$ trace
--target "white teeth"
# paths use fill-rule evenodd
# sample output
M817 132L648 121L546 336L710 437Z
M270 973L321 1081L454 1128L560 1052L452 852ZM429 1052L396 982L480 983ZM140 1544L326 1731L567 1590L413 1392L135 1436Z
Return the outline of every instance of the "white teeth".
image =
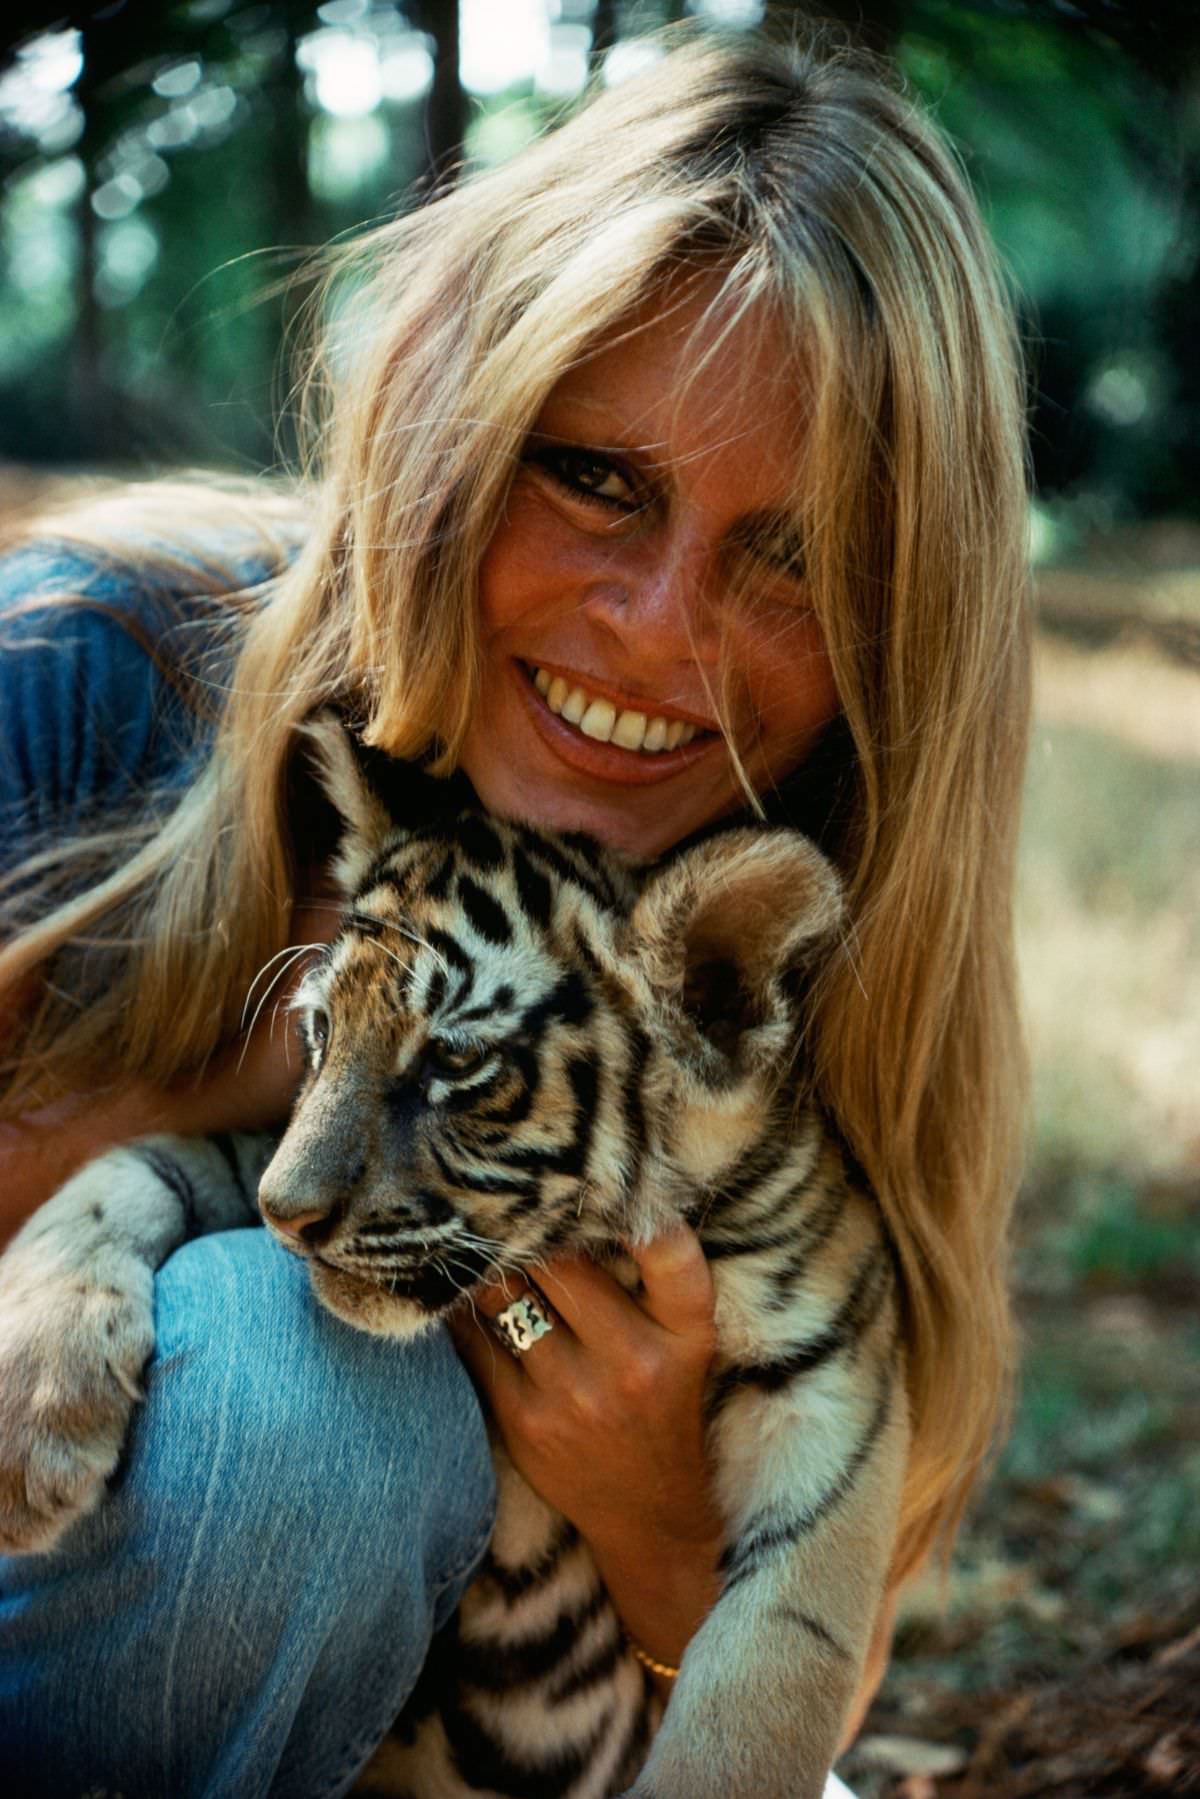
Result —
M690 743L700 729L695 725L631 710L618 711L609 701L591 696L580 686L572 686L563 678L538 667L533 672L534 683L550 710L578 728L583 734L596 741L613 743L627 750L655 753Z
M595 699L589 704L579 723L579 729L585 735L597 741L606 742L610 741L617 715L615 707L608 701L601 699Z
M632 711L622 711L617 718L611 734L611 741L628 750L640 750L643 746L646 730L646 717L643 713Z

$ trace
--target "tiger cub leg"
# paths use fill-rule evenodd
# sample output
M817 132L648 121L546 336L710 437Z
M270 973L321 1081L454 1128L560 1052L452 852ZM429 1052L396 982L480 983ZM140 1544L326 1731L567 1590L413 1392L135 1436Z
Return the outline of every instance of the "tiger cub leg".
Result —
M861 1676L893 1549L908 1437L902 1359L895 1354L873 1368L873 1378L854 1395L742 1392L729 1401L717 1435L718 1474L729 1530L725 1588L687 1652L679 1681L643 1774L630 1789L640 1799L726 1799L729 1794L753 1793L756 1799L820 1799Z
M139 1378L153 1347L153 1274L186 1237L255 1222L254 1193L274 1141L264 1136L210 1140L160 1137L110 1151L83 1168L31 1217L0 1257L0 1551L49 1551L73 1522L96 1506L118 1461L133 1406L140 1399Z

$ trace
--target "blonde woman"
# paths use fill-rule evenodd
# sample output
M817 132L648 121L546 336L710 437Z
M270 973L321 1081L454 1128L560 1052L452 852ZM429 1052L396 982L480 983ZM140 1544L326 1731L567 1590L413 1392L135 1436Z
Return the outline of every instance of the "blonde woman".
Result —
M154 488L48 522L6 562L1 762L8 837L3 1199L13 1225L103 1147L155 1130L211 1132L279 1122L293 1081L280 1031L238 1039L247 991L274 956L332 930L324 879L331 825L297 769L296 727L330 699L348 711L390 775L399 812L423 769L469 783L487 806L653 857L740 810L803 823L841 867L853 926L814 999L810 1034L824 1096L885 1207L905 1275L913 1441L892 1591L952 1534L997 1426L1009 1357L1003 1245L1018 1156L1020 1068L1009 906L1028 683L1021 376L1008 307L962 175L930 127L871 64L817 42L793 54L743 38L689 40L509 163L363 240L352 332L317 371L319 478L295 499ZM248 1230L187 1244L158 1278L156 1351L126 1462L106 1501L49 1555L2 1561L0 1732L31 1790L303 1795L345 1791L398 1709L487 1542L493 1500L484 1433L472 1388L444 1337L403 1347L355 1335L309 1306L303 1268ZM574 1328L548 1337L501 1388L466 1325L459 1338L520 1468L592 1544L630 1636L674 1665L715 1594L720 1536L706 1482L700 1404L712 1330L709 1276L695 1240L684 1232L645 1251L640 1306L590 1265L555 1269ZM596 739L542 694L536 671L646 720L641 748ZM881 1673L889 1630L883 1617L855 1715Z

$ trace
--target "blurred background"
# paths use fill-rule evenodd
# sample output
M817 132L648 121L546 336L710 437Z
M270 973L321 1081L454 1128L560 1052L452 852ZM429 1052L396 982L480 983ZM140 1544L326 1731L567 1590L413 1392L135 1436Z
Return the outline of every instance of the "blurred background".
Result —
M1019 917L1036 1100L1016 1266L1027 1353L1015 1430L962 1542L948 1589L914 1594L901 1625L895 1670L847 1772L862 1794L1199 1792L1200 1340L1200 550L1200 9L1195 0L868 0L819 8L891 56L960 148L1013 278L1034 373L1032 551L1039 581L1038 714L1030 767ZM185 462L248 472L285 466L292 451L287 340L300 290L286 286L312 248L408 206L456 166L498 162L574 102L591 76L614 82L655 54L645 35L672 18L786 31L805 8L753 0L147 0L80 8L7 0L0 47L0 515L81 475L153 474ZM1039 1751L1035 1693L1049 1693L1057 1722Z

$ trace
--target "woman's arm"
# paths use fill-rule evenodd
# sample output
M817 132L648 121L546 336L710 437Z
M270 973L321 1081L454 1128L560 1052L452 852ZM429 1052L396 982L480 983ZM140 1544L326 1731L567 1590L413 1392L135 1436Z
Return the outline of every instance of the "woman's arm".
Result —
M301 975L298 967L286 988L280 988L278 1005L264 1006L252 1032L227 1046L199 1078L160 1088L131 1082L94 1096L75 1094L35 1114L0 1124L0 1249L23 1222L82 1166L112 1147L151 1134L201 1135L218 1132L263 1130L283 1124L302 1068L292 1037L285 999ZM331 940L339 918L335 905L319 894L294 909L288 940L293 946Z

